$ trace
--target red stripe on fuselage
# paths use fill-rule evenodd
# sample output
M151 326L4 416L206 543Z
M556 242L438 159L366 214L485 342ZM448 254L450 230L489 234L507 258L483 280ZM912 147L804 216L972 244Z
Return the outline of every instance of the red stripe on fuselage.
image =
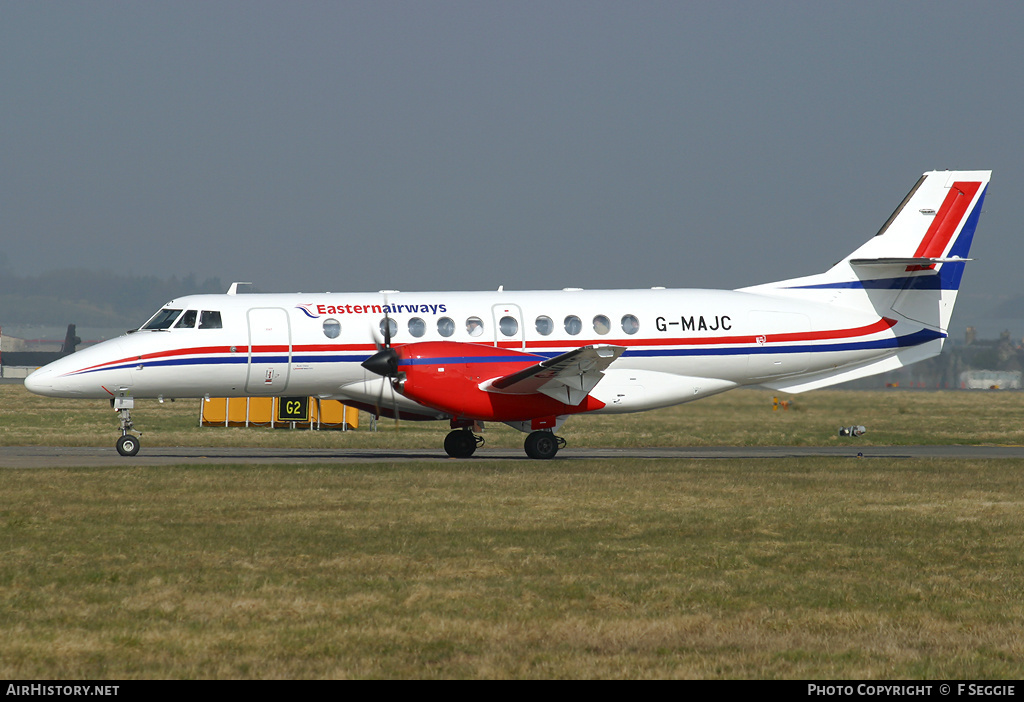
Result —
M250 354L250 346L208 346L176 349L130 356L82 368L65 375L70 375L100 369L106 366L116 366L129 363L144 363L148 361L165 358L195 355L235 354L246 355ZM338 345L319 344L296 346L292 347L292 353L305 352L354 351L374 351L376 347L371 344L344 344ZM287 352L289 347L285 345L265 345L252 347L251 353L274 353Z
M579 339L527 342L527 348L573 348L595 344L610 344L630 347L643 346L687 346L733 344L778 343L823 340L863 336L888 330L896 324L896 320L882 317L879 321L862 327L832 330L755 335L747 335L704 337L679 337L659 339L639 339L628 337L624 339L610 339L606 338L581 340ZM522 345L516 342L500 342L499 346L506 348L516 348Z

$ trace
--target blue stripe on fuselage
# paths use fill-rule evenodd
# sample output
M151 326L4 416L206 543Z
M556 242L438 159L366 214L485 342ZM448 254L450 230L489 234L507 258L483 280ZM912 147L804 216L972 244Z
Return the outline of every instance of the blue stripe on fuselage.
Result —
M560 355L559 353L551 354L535 354L531 356L516 355L510 356L474 356L404 359L399 362L399 366L436 365L470 364L493 363L533 363Z
M621 356L632 357L729 356L867 350L879 350L915 346L946 337L944 333L934 330L924 329L914 333L899 337L865 341L779 346L755 346L711 348L705 346L647 349L627 349ZM472 356L412 359L403 360L399 366L527 362L553 358L562 355L565 351L533 352L533 359L519 355L509 356ZM248 364L250 360L248 356L215 356L169 359L142 362L143 368L205 365ZM291 358L291 363L361 363L370 357L362 355L298 355ZM136 369L140 364L136 362L82 370L67 375L74 375L113 370ZM253 357L255 363L288 363L288 356Z
M924 329L912 334L900 337L869 341L849 342L815 345L806 344L781 347L756 347L708 349L704 348L690 348L643 350L628 350L621 355L625 357L684 356L710 356L784 354L814 352L833 352L859 350L877 350L915 346L946 337L944 333L928 329Z
M947 262L942 264L938 272L929 274L880 279L833 282L815 285L795 286L789 289L861 289L934 291L941 290L958 290L964 267L966 262Z

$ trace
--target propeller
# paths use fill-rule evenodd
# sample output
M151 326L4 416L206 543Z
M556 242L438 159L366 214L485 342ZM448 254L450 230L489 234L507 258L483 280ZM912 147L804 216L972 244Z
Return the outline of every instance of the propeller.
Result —
M395 387L395 382L401 378L398 370L399 354L391 345L391 329L392 321L389 315L387 296L384 296L384 310L385 315L381 330L383 337L383 345L377 341L376 334L373 334L377 352L364 361L361 365L367 370L391 381L387 383L391 388L392 413L397 427L399 416ZM380 409L383 403L384 385L382 384L375 408L377 416L381 416Z
M395 378L398 374L399 353L391 345L391 329L392 321L389 315L387 301L385 296L385 315L381 330L383 334L383 345L378 343L374 334L374 340L377 347L377 352L362 363L362 367L378 375L388 378Z
M391 321L386 312L385 321L383 326L384 338L383 346L377 344L378 351L362 363L362 367L378 375L390 378L396 377L398 373L399 354L391 345L391 336L390 331Z

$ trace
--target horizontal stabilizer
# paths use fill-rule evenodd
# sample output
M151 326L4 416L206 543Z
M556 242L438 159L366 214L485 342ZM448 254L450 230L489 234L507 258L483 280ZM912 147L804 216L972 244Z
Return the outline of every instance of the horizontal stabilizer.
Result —
M974 260L972 259L967 259L954 256L950 258L922 257L882 258L870 258L851 259L850 264L857 266L888 265L907 265L928 266L940 263L955 262L965 262Z
M605 345L593 345L578 348L503 377L490 380L481 387L486 391L507 394L521 394L542 393L567 404L579 405L603 377L603 371L625 351L624 347Z

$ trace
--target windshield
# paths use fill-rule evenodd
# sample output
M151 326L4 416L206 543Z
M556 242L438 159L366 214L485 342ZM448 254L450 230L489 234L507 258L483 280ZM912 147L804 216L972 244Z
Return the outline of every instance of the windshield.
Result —
M149 330L164 330L170 328L176 319L181 313L182 309L175 309L163 308L141 328Z

